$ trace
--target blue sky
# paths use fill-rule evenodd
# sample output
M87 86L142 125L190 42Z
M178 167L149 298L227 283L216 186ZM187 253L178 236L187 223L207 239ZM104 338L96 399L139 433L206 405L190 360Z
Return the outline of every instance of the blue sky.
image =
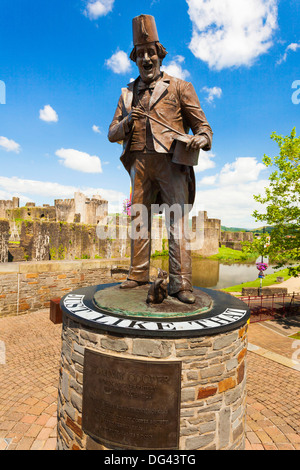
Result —
M136 65L128 59L132 46L131 18L143 13L153 15L156 20L160 40L169 52L162 65L168 73L193 83L214 134L212 152L202 153L196 170L197 196L193 212L206 209L209 217L221 219L223 226L252 227L258 226L250 215L256 206L252 196L261 192L268 183L269 170L265 170L261 162L264 153L270 156L277 154L277 145L269 138L273 131L283 135L289 134L294 126L299 130L300 102L300 35L299 30L300 2L295 0L132 0L128 3L123 0L1 0L0 9L0 125L0 199L9 199L13 196L20 196L22 205L27 201L52 204L57 198L71 198L77 189L89 195L100 194L108 199L110 213L119 210L130 189L129 176L119 161L121 147L108 141L107 134L122 87L139 74ZM4 98L3 82L7 91Z

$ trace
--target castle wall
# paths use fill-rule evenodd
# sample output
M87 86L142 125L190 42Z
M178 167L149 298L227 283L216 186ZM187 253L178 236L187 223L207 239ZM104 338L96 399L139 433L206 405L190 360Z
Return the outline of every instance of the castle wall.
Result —
M89 200L83 193L77 192L74 195L74 199L59 200L55 200L56 221L60 221L70 223L97 224L101 221L103 221L108 214L108 202L104 200L99 196L95 196Z
M56 221L61 221L69 223L73 223L74 222L75 212L75 200L73 199L68 199L64 200L60 199L54 201L56 214Z
M244 242L248 242L252 243L254 238L252 232L221 232L221 245L223 245L229 248L241 251L243 247L242 244Z
M110 237L116 233L109 233L106 239L100 239L97 235L97 225L71 224L60 222L23 222L21 229L20 246L24 249L26 261L61 260L90 259L101 258L105 259L114 258L125 257L130 255L130 243L129 239L121 240Z
M81 222L85 223L90 224L96 224L104 220L106 216L107 218L108 212L108 205L107 201L95 199L90 199L92 200L86 200L85 203L85 219Z
M220 244L221 232L221 221L218 219L208 219L206 211L200 211L197 216L192 217L192 230L197 234L198 240L195 247L193 251L194 254L205 257L211 256L218 253Z
M1 218L6 219L7 217L7 210L12 210L19 207L19 198L14 197L12 200L0 200L0 220Z
M10 227L9 226L9 222L6 220L0 220L0 263L3 263L8 262L8 244L10 235L9 232Z
M48 221L43 218L39 220L27 220L18 222L20 233L20 242L9 243L8 261L27 261L91 259L99 258L108 259L116 257L130 257L130 218L126 216L104 217L108 225L75 223ZM197 235L197 242L191 245L192 254L206 257L218 253L220 237L220 221L216 219L209 219L204 217L204 213L199 213L198 218L193 218L193 228ZM160 217L154 217L152 224L151 241L151 254L167 252L168 248L168 237L164 219ZM33 210L42 208L31 207L26 209ZM104 204L102 214L107 212ZM55 204L57 209L60 204Z
M12 221L17 219L28 220L41 220L56 221L56 212L54 206L49 206L37 207L32 203L28 203L25 207L8 209L6 212L6 218Z

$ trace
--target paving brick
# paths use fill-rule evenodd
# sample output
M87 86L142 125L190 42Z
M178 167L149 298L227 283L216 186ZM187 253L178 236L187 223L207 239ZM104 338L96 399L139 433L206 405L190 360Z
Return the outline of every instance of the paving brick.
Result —
M22 449L22 451L30 449L34 441L34 439L32 438L24 437L24 438L20 440L20 441L17 445L15 449L21 451Z
M43 450L45 443L45 441L39 440L34 440L33 444L31 446L28 450L34 450L38 451Z
M56 438L49 438L45 443L44 448L43 446L43 450L47 450L48 451L52 450L56 450Z
M256 444L260 444L261 441L260 440L256 434L256 433L251 431L247 433L247 438L251 445Z
M22 422L29 424L31 424L35 422L37 418L35 415L24 415L26 416L22 416L21 421Z
M36 438L43 428L39 425L37 424L33 424L28 430L26 434L28 437L32 437Z
M49 437L51 432L51 428L48 428L44 427L44 429L43 427L37 436L37 440L42 440L46 441Z

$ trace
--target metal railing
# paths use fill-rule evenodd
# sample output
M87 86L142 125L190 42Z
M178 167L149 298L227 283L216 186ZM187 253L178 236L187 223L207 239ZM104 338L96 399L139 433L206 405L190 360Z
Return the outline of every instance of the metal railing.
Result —
M298 315L300 315L300 293L292 293L287 294L280 294L256 296L243 296L239 298L246 303L250 309L251 314L250 323L269 320L273 318L288 317Z

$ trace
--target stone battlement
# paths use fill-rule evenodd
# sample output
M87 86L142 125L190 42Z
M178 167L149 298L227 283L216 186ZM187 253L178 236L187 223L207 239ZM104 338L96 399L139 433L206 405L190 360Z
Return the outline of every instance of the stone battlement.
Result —
M221 245L223 245L229 248L242 251L242 243L244 242L248 242L252 243L254 238L252 232L221 232Z
M0 201L0 217L11 221L20 220L38 221L43 220L58 222L96 224L105 219L108 213L108 201L104 200L101 196L95 195L90 199L80 192L76 192L73 199L58 199L54 201L54 207L44 203L43 206L36 206L36 202L27 202L24 208L19 206L19 198L14 198L10 201Z

